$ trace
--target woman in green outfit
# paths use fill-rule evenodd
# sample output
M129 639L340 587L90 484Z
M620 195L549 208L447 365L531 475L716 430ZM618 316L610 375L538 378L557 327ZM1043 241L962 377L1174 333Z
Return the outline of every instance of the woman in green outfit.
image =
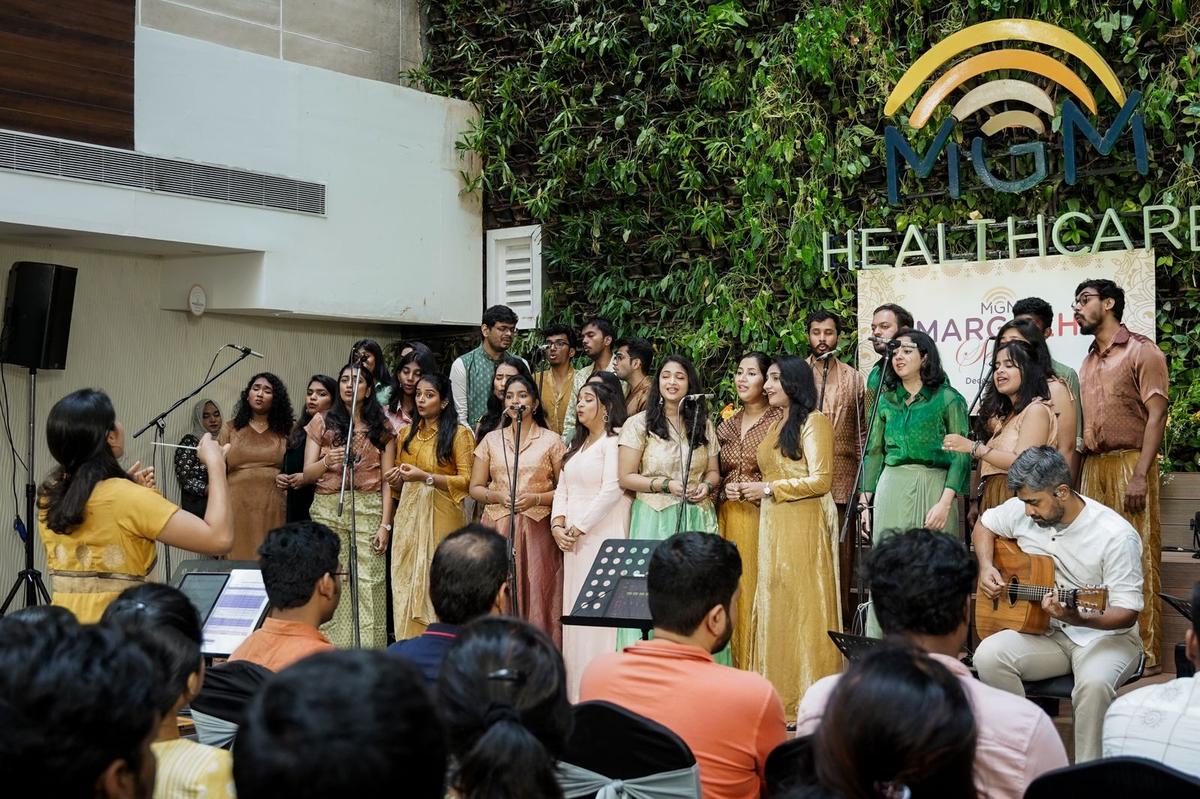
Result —
M864 504L873 509L863 517L876 544L896 532L921 527L953 534L960 532L956 496L966 493L970 469L970 454L945 450L942 445L947 434L967 435L969 426L966 400L949 383L932 338L917 329L897 336L898 347L890 354L892 368L884 377L876 418L868 436L864 476ZM881 634L873 609L868 615L867 634L877 638Z
M647 410L629 417L619 435L618 469L620 487L636 493L631 510L629 538L664 540L678 531L718 532L717 518L712 498L720 481L718 458L719 448L714 427L707 417L704 399L684 400L687 395L702 392L694 365L683 355L670 355L664 361L648 392ZM623 646L637 639L636 631L620 630L618 645ZM690 447L691 459L685 498L683 475ZM682 511L682 526L678 517Z

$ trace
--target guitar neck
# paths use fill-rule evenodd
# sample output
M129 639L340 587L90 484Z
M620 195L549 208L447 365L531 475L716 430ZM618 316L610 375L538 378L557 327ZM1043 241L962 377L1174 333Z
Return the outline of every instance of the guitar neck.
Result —
M1009 586L1004 590L1016 598L1040 603L1047 594L1054 592L1059 603L1065 605L1073 599L1074 590L1068 589L1062 589L1055 587L1025 584L1021 584L1015 587Z

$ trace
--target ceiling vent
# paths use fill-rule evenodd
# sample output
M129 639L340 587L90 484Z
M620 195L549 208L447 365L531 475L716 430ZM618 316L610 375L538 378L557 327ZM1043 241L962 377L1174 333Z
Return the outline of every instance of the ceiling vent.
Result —
M0 130L0 169L74 179L172 194L321 215L325 214L326 185L256 172L143 154L137 152Z

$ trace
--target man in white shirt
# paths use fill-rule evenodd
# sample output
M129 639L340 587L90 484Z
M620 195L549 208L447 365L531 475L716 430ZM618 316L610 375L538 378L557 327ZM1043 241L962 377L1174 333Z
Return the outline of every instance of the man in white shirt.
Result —
M1050 718L1032 702L981 683L957 657L968 635L969 599L975 588L978 567L962 541L939 532L916 529L890 537L872 550L866 563L869 586L884 635L903 637L918 646L960 679L976 718L975 782L980 796L990 799L1022 799L1029 784L1043 773L1068 765L1065 749ZM841 675L821 678L808 689L800 703L796 734L805 735L815 731Z
M1103 753L1105 757L1134 756L1149 758L1184 772L1200 776L1200 689L1194 676L1137 689L1115 700L1105 715L1103 733ZM1192 664L1200 669L1200 625L1194 615L1191 628L1185 635L1186 656ZM1193 586L1191 601L1194 613L1200 607L1200 581Z
M993 561L995 535L1014 540L1025 553L1052 557L1055 568L1055 582L1059 589L1081 589L1090 585L1108 587L1108 607L1102 612L1085 614L1061 604L1053 590L1040 603L1051 617L1050 629L1044 636L1004 630L981 641L973 660L983 683L1024 696L1022 681L1040 680L1074 673L1075 757L1078 763L1101 757L1102 721L1118 687L1135 672L1142 647L1136 621L1142 606L1141 542L1136 530L1114 510L1072 491L1070 473L1064 458L1051 446L1025 449L1008 470L1008 486L1017 496L981 515L972 534L980 569L980 590L995 600L1007 589Z
M518 319L516 313L506 306L497 305L487 308L483 313L480 329L482 338L480 345L457 358L452 364L449 377L460 423L474 430L486 410L487 401L493 390L492 382L496 368L512 344L517 331Z

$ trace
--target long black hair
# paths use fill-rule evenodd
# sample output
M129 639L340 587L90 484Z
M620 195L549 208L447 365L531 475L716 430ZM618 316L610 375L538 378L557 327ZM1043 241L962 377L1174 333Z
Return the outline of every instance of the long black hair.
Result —
M557 798L564 795L555 778L556 762L565 749L574 721L566 693L566 676L562 657L545 633L524 621L502 617L485 617L470 623L445 656L438 683L438 708L445 724L450 750L458 765L450 784L466 799L519 799L525 797Z
M505 385L504 391L505 395L514 383L519 383L525 386L536 405L528 414L529 418L543 428L548 428L544 407L541 402L540 394L532 377L527 374L519 374L509 378ZM505 413L500 419L500 427L504 428L512 424L512 418Z
M646 423L647 431L664 440L670 440L669 427L664 403L659 386L661 373L667 364L674 363L682 367L687 376L687 394L703 392L695 367L689 358L680 354L671 354L666 357L653 375L647 398ZM695 401L681 402L680 409L680 421L684 430L678 431L685 437L691 436L690 447L696 448L707 444L707 403L703 398ZM701 416L701 421L697 423L697 415Z
M1034 358L1042 368L1048 380L1059 376L1054 371L1053 362L1044 335L1039 327L1029 319L1014 319L1007 322L1002 326L997 334L997 341L1004 337L1005 332L1011 329L1016 330L1029 345L1033 351Z
M924 361L920 368L920 375L923 385L931 389L937 389L947 382L947 377L941 362L937 347L932 338L924 332L916 329L909 329L896 334L896 341L906 336L924 357ZM896 388L900 383L893 367L886 370L885 387L890 390ZM887 358L893 358L895 350L889 349Z
M108 396L102 391L95 389L80 389L60 399L50 410L46 424L47 447L58 464L39 488L39 507L46 511L46 526L52 531L64 535L84 521L86 503L96 485L103 480L113 478L132 479L118 462L107 441L107 435L116 428L115 410Z
M818 396L812 369L803 358L796 356L781 356L772 363L780 369L780 385L790 401L787 415L780 430L776 445L786 457L792 460L798 460L802 455L800 439L802 430L809 414L817 408Z
M360 352L370 353L374 357L375 365L372 375L376 386L382 385L391 386L394 392L395 387L384 356L382 348L377 341L370 339L360 339L353 344L352 351L355 355Z
M606 383L586 383L580 389L580 395L585 390L593 393L596 399L604 409L605 417L604 426L605 436L614 436L625 423L627 416L627 411L623 396L618 392L614 392ZM588 429L582 424L577 424L572 442L561 460L563 465L582 448L590 433Z
M249 424L252 413L248 400L249 392L256 381L263 377L271 384L273 395L272 404L268 411L268 425L270 430L287 438L296 420L286 386L278 376L269 372L261 372L251 377L240 396L233 421L234 430L241 430Z
M496 397L494 391L489 391L486 409L478 424L476 435L476 440L481 441L485 435L500 426L504 412L504 404L502 399ZM502 365L514 366L518 371L518 375L533 378L526 363L522 360L506 353L496 363L496 368Z
M456 405L452 393L452 386L448 378L436 372L422 373L418 386L423 382L431 386L438 394L445 405L439 414L436 452L437 462L447 464L453 461L453 445L459 425ZM416 436L421 420L414 417L402 446L403 452L410 452L409 445Z
M288 439L287 447L291 449L299 446L304 442L307 435L305 429L313 417L308 412L306 402ZM334 402L340 401L338 391L338 383L334 378L323 374L313 374L305 385L306 395L308 387L314 382L320 383L329 393Z
M413 342L411 351L401 357L392 373L392 382L393 388L388 406L391 413L397 414L401 411L405 395L399 379L399 375L405 367L411 364L416 364L422 375L439 373L438 363L435 355L427 346L419 342Z
M605 386L612 391L624 396L624 390L622 386L622 382L613 372L604 370L594 371L585 380L585 385L594 384L600 384Z
M364 365L348 363L339 370L339 390L335 395L334 402L324 416L326 429L331 432L333 446L343 446L349 426L349 408L340 396L340 377L345 371L357 369L367 387L366 396L357 402L366 430L367 437L375 447L382 452L392 437L391 431L382 407L375 396L375 382L372 374Z
M146 583L124 590L104 611L99 623L117 628L129 635L142 647L155 663L160 673L159 683L163 690L159 710L164 713L172 709L186 691L189 678L203 668L201 656L202 630L198 613L187 596L174 587L156 583Z
M975 422L977 433L985 440L996 432L990 426L993 421L1001 423L1021 412L1033 401L1039 398L1049 400L1050 394L1046 375L1029 344L1018 340L1012 340L998 346L994 352L992 366L993 373L1002 357L1007 354L1021 375L1021 384L1015 400L999 392L991 379L985 387Z

